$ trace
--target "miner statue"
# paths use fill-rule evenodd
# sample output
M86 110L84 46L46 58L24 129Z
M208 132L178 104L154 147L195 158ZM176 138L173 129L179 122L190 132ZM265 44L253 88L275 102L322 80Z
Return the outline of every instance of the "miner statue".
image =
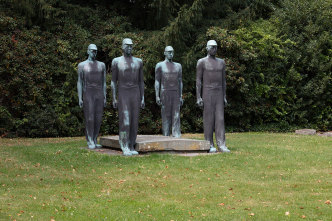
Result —
M183 83L182 82L182 67L180 63L173 62L174 50L171 46L167 46L164 51L165 59L164 61L158 63L155 68L155 85L156 103L161 106L162 126L162 134L165 136L170 136L170 131L172 136L177 138L181 137L180 112L180 107L183 103L182 94Z
M102 122L103 110L106 105L106 68L104 63L96 60L97 48L95 44L89 44L87 52L89 58L85 61L79 63L78 68L78 78L77 85L79 104L80 107L83 108L85 123L85 132L88 148L93 149L102 147L97 142L97 137L99 133L100 127Z
M215 40L209 40L207 43L207 56L198 60L196 71L196 88L197 102L198 106L203 107L203 123L205 140L210 141L210 152L216 152L217 150L214 146L213 133L214 131L219 151L224 152L229 152L231 151L226 147L225 138L224 106L227 104L226 95L226 85L225 72L226 66L224 60L216 57L217 48L217 44Z
M145 104L144 99L144 90L143 67L143 63L141 59L132 56L133 44L132 40L128 38L125 38L122 43L122 47L123 55L113 59L111 68L112 72L112 79L111 83L113 102L113 107L118 109L119 123L119 143L124 155L129 156L138 154L135 147L138 129L139 113L140 108L144 108Z

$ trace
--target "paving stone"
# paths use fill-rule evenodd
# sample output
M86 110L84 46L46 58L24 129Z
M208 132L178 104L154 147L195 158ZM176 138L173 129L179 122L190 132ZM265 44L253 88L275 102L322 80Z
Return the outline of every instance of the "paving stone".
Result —
M296 134L305 135L315 135L316 134L316 130L312 129L300 129L295 131Z
M332 137L332 131L327 132L317 133L318 136L331 137Z

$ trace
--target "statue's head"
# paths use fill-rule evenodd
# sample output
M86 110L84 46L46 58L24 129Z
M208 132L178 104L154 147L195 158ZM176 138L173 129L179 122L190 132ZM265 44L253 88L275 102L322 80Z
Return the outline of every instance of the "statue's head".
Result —
M87 54L88 54L90 59L95 60L97 53L97 46L94 44L90 44L88 47Z
M171 61L174 55L174 50L172 46L167 46L164 51L164 54L167 59Z
M129 56L131 55L133 47L133 43L131 39L129 38L125 38L124 40L123 38L122 45L122 49L125 54Z
M215 56L217 52L217 44L215 40L209 40L207 43L207 44L206 48L209 55Z

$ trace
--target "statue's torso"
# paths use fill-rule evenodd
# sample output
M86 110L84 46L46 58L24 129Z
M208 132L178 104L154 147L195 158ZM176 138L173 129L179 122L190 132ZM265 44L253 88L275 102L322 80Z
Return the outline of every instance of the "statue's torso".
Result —
M165 61L160 63L161 75L161 90L179 90L179 80L181 68L179 63Z
M85 86L85 87L92 88L102 88L103 84L103 63L98 61L84 61L83 64L82 71L83 69L83 75Z
M221 88L223 84L223 75L224 63L222 59L216 58L215 59L208 57L202 59L203 71L203 87L214 88Z
M126 57L122 56L117 58L118 79L118 83L119 87L135 87L139 85L139 79L140 69L142 65L140 59L133 57Z

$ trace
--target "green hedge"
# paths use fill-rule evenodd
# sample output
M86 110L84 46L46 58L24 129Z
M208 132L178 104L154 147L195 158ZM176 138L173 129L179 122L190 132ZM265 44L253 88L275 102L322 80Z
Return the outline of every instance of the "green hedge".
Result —
M116 134L118 130L118 114L111 106L110 67L113 58L121 55L121 42L124 37L131 37L135 43L134 55L143 59L145 84L146 108L141 111L139 133L147 134L160 133L161 129L160 108L155 104L154 89L154 68L156 63L164 59L163 50L167 43L175 47L175 60L183 65L184 98L185 103L181 111L181 123L183 133L202 132L202 110L195 106L195 71L197 59L206 56L205 46L208 39L215 39L218 43L218 56L225 58L227 65L227 93L229 105L226 109L226 128L230 131L266 130L277 131L287 131L299 127L311 127L321 130L332 130L332 108L331 87L332 42L331 31L332 23L331 0L321 0L317 1L301 0L296 3L284 0L278 9L261 4L255 6L257 16L253 20L243 21L246 10L234 5L238 13L232 12L229 17L212 20L204 15L212 9L205 7L205 0L195 0L191 6L183 6L174 20L161 30L144 30L135 28L130 22L131 18L101 8L85 7L75 4L59 4L54 1L46 1L51 7L51 12L42 14L24 14L13 5L14 0L7 0L0 3L0 86L0 135L6 136L50 137L55 136L76 136L84 134L83 116L82 111L78 106L76 85L77 77L77 64L87 58L86 51L88 44L94 43L99 47L97 59L106 63L108 73L107 78L108 105L105 110L101 132L105 134ZM262 13L268 9L271 16Z

